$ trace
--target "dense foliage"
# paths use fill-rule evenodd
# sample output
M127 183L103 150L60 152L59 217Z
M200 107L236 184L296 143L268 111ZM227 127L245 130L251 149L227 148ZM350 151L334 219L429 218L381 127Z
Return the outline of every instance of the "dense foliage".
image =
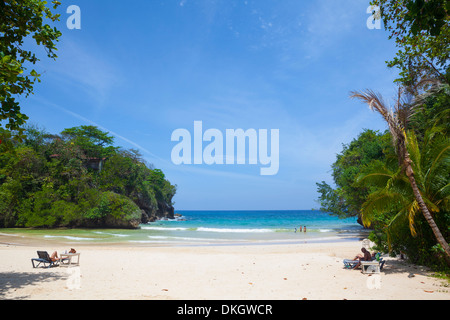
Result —
M439 264L444 261L440 246L436 244L436 240L429 226L420 211L419 206L407 177L393 158L394 161L374 161L364 169L357 180L367 186L372 186L373 192L369 194L361 209L362 217L364 222L373 226L374 232L371 237L383 250L396 253L405 252L414 262ZM416 182L427 207L430 211L438 228L442 231L444 238L449 239L450 235L448 227L450 223L450 190L449 186L450 158L450 139L444 135L436 133L435 128L426 131L423 143L419 143L413 131L408 131L408 149L412 162Z
M18 97L22 95L28 96L33 90L35 82L40 80L40 76L35 69L27 70L39 60L34 52L23 47L25 39L33 39L38 46L42 46L46 51L49 58L56 59L56 43L61 35L60 31L49 25L59 20L60 15L52 13L51 9L47 5L47 1L37 0L0 0L0 82L0 128L4 125L1 121L7 120L5 127L11 130L15 130L15 134L20 138L23 126L28 117L21 112ZM60 5L60 1L52 1L54 10Z
M361 207L369 193L368 188L357 183L357 178L363 168L374 160L384 160L386 157L386 153L393 153L390 141L389 133L381 133L370 130L365 130L361 134L348 145L343 145L343 151L337 155L337 160L332 166L332 175L334 184L338 187L334 189L325 182L317 183L319 195L320 193L319 201L322 211L329 212L342 218L357 217L361 224L360 213Z
M394 254L403 252L414 262L441 267L445 266L445 258L442 249L436 240L430 227L421 213L410 184L391 143L391 135L387 132L382 134L366 130L348 145L344 145L342 152L337 155L337 159L332 166L335 189L324 182L318 183L319 201L323 210L342 217L358 216L360 223L373 230L370 237L377 245L378 250ZM417 97L414 107L415 111L409 119L407 130L408 152L411 158L417 184L426 204L445 239L450 239L450 164L449 113L450 89L447 85L438 90Z
M25 139L20 143L11 139L11 133L3 129L0 133L0 227L89 227L136 228L142 222L146 222L157 217L173 215L172 199L177 189L167 181L161 170L149 168L136 150L125 150L112 146L114 139L106 133L92 126L82 126L65 130L59 135L52 135L32 126L25 129Z
M371 4L380 6L382 18L386 29L390 34L390 39L394 39L398 50L397 54L392 60L387 62L388 67L394 67L399 69L400 73L396 82L406 87L416 87L421 85L423 79L437 79L443 83L450 84L450 66L449 62L450 52L450 25L449 20L450 2L443 0L373 0Z
M445 269L450 267L450 248L448 244L450 237L450 143L449 134L450 90L449 47L450 33L449 2L438 0L425 1L421 0L373 0L372 4L380 6L385 27L399 50L393 60L387 62L387 66L399 68L399 78L395 81L399 86L399 94L393 106L387 106L380 95L370 90L363 92L353 92L351 96L360 100L382 116L390 130L383 135L365 131L349 145L345 145L333 166L333 177L336 189L323 182L318 184L319 199L322 209L343 217L358 215L360 223L373 230L370 237L376 244L376 249L393 254L404 253L414 262Z

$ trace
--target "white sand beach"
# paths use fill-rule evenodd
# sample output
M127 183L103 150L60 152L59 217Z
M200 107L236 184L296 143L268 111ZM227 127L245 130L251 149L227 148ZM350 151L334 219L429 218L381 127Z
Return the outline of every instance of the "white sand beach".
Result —
M156 300L160 299L181 300L319 300L328 299L369 300L373 299L388 300L396 299L421 300L450 300L450 288L445 285L446 281L432 277L429 270L391 258L384 258L388 261L380 275L367 275L358 270L343 269L342 259L354 257L360 250L360 242L316 243L289 245L208 246L200 247L129 247L122 245L112 246L76 246L77 251L81 253L79 267L56 267L48 269L32 269L31 258L37 257L36 250L45 250L50 253L62 247L52 248L54 242L33 243L19 242L15 239L0 236L0 299L90 300L95 299Z

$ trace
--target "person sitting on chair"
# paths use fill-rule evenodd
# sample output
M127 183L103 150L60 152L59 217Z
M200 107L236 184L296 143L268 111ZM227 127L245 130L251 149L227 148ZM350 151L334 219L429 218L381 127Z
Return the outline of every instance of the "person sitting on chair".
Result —
M55 251L55 253L54 251L50 257L51 261L56 262L56 261L60 261L62 259L58 257L57 251ZM70 248L72 249L68 252L71 253L76 253L76 250L74 248Z
M354 259L359 261L355 266L353 269L354 269L358 268L361 264L361 261L372 261L372 256L369 251L364 248L362 248L361 251L363 254L363 256L358 259Z
M58 261L61 259L57 257L59 256L58 255L56 250L55 253L54 251L50 257L50 260L54 262Z

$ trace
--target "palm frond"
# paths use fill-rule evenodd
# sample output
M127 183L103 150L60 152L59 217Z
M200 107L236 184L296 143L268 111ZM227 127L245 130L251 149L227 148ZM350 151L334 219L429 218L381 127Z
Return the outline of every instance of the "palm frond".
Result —
M356 182L359 184L371 185L376 186L379 188L384 188L386 185L388 180L391 179L394 174L386 165L383 161L375 160L362 170L361 174L357 176Z
M375 219L378 212L384 212L389 211L393 197L393 195L383 190L383 191L375 193L370 194L367 199L362 206L361 211L361 216L362 222L365 227L370 227L372 223Z
M371 193L363 204L361 208L361 218L364 226L369 227L376 217L378 213L387 213L392 211L399 207L405 207L410 203L409 199L405 198L403 194L394 192L387 188L385 188L378 191Z
M424 180L423 182L426 188L426 193L429 194L438 195L440 189L447 185L449 180L450 164L450 138L445 135L440 134L433 130L428 130L424 137L423 152L421 167L426 169L423 170L423 176Z
M450 183L447 183L446 185L441 188L437 190L437 193L442 200L440 201L449 200L450 202Z
M374 187L378 189L389 188L387 189L395 188L399 189L410 188L409 180L404 174L402 170L397 166L391 167L390 168L391 164L378 160L372 162L362 170L360 175L357 177L356 182L363 185L367 187Z
M416 213L420 210L418 202L415 199L408 207L407 211L407 215L409 223L409 227L412 235L414 237L418 236L414 226L415 224L414 222Z
M398 91L398 96L395 105L395 110L396 118L398 126L402 128L406 128L408 123L414 112L413 103L414 97L411 93L400 88Z
M443 166L447 169L448 169L450 160L450 144L446 144L448 145L444 146L433 160L431 164L430 168L428 172L428 176L432 178L434 171L442 165Z
M390 115L391 111L389 109L386 105L381 95L376 93L369 89L365 89L367 90L363 92L353 91L349 94L351 98L356 98L367 104L372 111L376 111L381 114L381 116L390 124L388 120L392 121Z
M386 229L387 240L388 242L389 248L391 248L392 238L397 234L398 230L401 230L403 226L407 223L411 226L409 218L409 204L400 209L397 213L391 220ZM416 232L414 227L414 232Z
M369 89L367 89L363 92L355 91L350 92L350 97L353 99L358 99L367 104L371 110L379 113L387 123L393 142L397 152L403 153L404 151L402 146L405 144L405 138L403 130L404 127L396 113L393 112L392 108L388 107L380 94L376 93ZM396 109L400 109L400 104L397 100ZM405 112L405 116L407 116Z
M421 150L420 150L416 135L415 134L412 130L406 131L406 135L408 140L408 142L406 146L413 166L417 185L421 185L423 184L423 180L421 164L422 163L421 156Z

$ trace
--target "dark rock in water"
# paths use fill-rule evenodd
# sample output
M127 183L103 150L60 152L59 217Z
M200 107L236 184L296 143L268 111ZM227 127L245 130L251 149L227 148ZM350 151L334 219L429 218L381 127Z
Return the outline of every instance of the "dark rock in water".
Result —
M158 203L158 207L157 209L153 208L148 208L142 209L141 207L141 224L145 224L153 222L164 219L174 219L175 217L174 210L173 206L165 204L166 203Z
M178 213L177 213L175 214L174 215L175 219L178 221L185 221L187 220L182 217L184 216Z

